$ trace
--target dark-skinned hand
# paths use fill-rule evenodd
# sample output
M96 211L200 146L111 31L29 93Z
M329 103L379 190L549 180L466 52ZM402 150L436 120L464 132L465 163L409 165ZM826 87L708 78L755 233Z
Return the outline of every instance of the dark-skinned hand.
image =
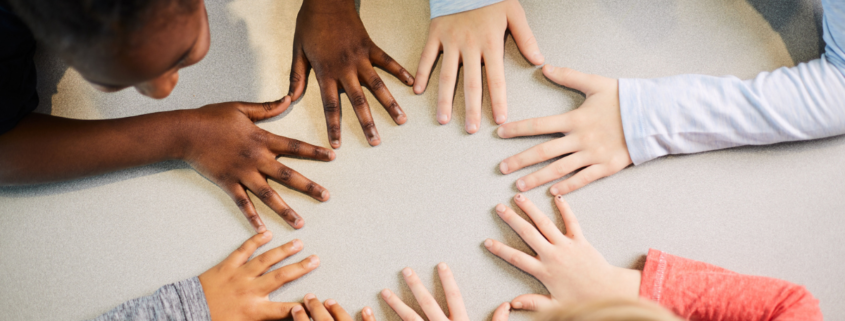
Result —
M368 104L361 87L366 86L384 107L396 123L400 125L406 123L407 117L372 66L379 67L387 71L409 86L414 85L414 78L399 64L372 42L355 8L354 0L304 0L298 15L294 40L289 95L296 101L304 94L310 70L314 69L321 92L327 127L329 142L333 148L339 148L341 144L341 104L339 98L340 89L344 91L352 105L368 142L372 146L379 145L381 141Z
M327 190L294 170L278 162L276 158L281 155L324 161L331 161L336 157L332 150L315 146L296 140L272 134L256 126L254 122L279 115L289 107L291 99L287 96L279 101L264 103L229 102L209 105L198 109L185 111L188 117L182 123L189 128L185 132L189 135L182 158L196 170L228 193L258 233L265 231L265 227L246 191L249 190L293 227L299 230L304 224L302 218L292 209L285 202L269 184L267 180L271 179L288 187L306 194L320 201L327 201L330 196Z

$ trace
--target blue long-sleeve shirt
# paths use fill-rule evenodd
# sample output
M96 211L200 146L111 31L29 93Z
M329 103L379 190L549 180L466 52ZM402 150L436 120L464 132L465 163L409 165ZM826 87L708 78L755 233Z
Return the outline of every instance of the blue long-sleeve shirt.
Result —
M823 28L826 51L820 58L791 68L783 67L771 72L764 72L750 80L741 80L735 77L718 77L699 75L683 75L653 79L619 79L620 104L625 138L632 161L637 165L667 154L693 153L744 145L759 145L790 141L815 139L845 134L845 0L822 0L824 12Z
M441 16L472 10L503 1L504 0L430 0L430 15L431 19Z

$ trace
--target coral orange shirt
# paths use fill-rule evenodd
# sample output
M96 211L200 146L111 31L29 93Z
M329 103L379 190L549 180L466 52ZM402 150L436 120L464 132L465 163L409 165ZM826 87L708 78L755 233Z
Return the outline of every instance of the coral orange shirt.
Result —
M781 280L767 277L744 275L709 264L674 256L651 248L642 275L640 297L654 301L687 320L759 320L763 321L824 320L817 301L804 287Z

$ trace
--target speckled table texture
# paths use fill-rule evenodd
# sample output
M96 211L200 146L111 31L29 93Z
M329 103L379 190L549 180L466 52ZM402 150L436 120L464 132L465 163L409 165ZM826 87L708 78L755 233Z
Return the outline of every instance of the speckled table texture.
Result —
M488 319L496 306L522 293L546 291L538 281L488 253L481 244L485 238L496 238L525 251L529 249L492 210L497 203L511 203L516 178L541 168L536 165L506 176L496 170L500 160L546 140L552 136L503 140L496 137L486 89L481 130L473 136L463 132L463 89L457 91L453 123L441 127L434 120L437 76L426 93L417 96L397 80L379 71L410 120L398 127L368 92L383 145L369 148L349 104L344 100L342 125L344 144L332 163L283 158L279 159L329 189L333 199L322 204L273 182L285 200L307 220L304 230L293 230L263 204L255 203L275 238L259 252L299 237L306 248L288 262L318 253L322 267L270 295L276 301L300 300L308 292L337 300L351 312L372 305L379 320L399 320L377 294L388 287L418 308L401 277L400 269L412 266L445 307L434 265L442 261L451 265L473 321ZM627 169L566 196L591 242L613 264L632 267L651 247L739 272L781 278L806 286L820 301L826 319L845 319L844 233L845 219L845 137L817 141L733 149L694 155L666 157ZM227 194L181 162L167 162L63 183L0 189L0 314L5 319L81 319L94 317L127 300L150 294L162 285L194 276L217 264L253 232ZM612 77L655 77L686 73L751 77L760 72L817 58L823 45L820 35L821 8L818 2L746 0L649 0L549 1L523 0L527 16L548 63ZM211 51L203 62L182 71L180 82L171 97L157 102L128 89L114 94L100 94L48 52L38 53L41 112L76 118L114 118L175 109L193 108L216 102L275 100L287 92L293 34L300 1L280 0L207 1L212 38ZM363 0L359 13L373 40L410 71L415 72L429 25L428 0ZM520 55L511 37L507 39L505 60L510 121L562 113L574 109L584 100L580 94L552 84ZM286 113L259 125L271 132L329 147L319 92L312 73L308 93ZM561 224L545 185L525 194ZM515 313L513 320L530 320L530 313Z

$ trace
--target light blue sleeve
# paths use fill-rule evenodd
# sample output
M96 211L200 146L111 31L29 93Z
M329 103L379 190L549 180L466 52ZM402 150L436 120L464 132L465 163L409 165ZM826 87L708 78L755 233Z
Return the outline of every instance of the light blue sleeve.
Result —
M824 14L823 26L826 51L820 58L791 68L781 68L771 72L764 72L750 80L741 80L735 77L717 77L698 75L684 75L654 79L619 79L620 105L625 138L632 161L637 165L667 154L695 153L744 145L760 145L791 141L815 139L845 134L845 0L823 0Z
M503 1L504 0L430 0L430 5L431 19L441 16L453 14L476 9Z

